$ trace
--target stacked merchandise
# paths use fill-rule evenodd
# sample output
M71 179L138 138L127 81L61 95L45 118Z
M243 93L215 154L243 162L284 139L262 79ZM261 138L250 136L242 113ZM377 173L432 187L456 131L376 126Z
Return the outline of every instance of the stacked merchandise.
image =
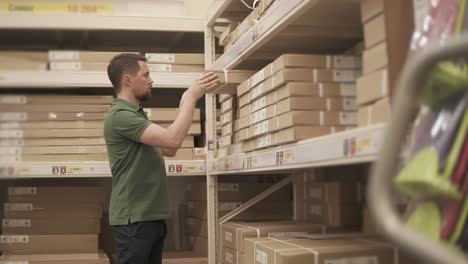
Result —
M239 113L237 131L242 142L242 150L246 152L314 137L321 136L356 126L355 81L360 74L361 61L359 57L353 56L299 55L287 54L280 57L237 87Z
M47 52L38 52L16 51L0 51L0 70L15 71L47 71L48 56Z
M88 71L95 72L107 72L107 67L111 59L122 52L108 52L86 51L55 50L52 50L48 52L49 66L50 71L69 71L78 72L82 71L86 72Z
M358 115L358 126L364 126L385 122L389 120L390 114L388 69L388 61L386 37L386 24L384 12L384 0L366 0L361 3L362 22L364 23L365 50L363 54L363 76L357 80L357 102L359 106Z
M16 261L24 261L20 263L67 263L100 264L109 263L107 257L99 251L98 239L101 229L101 220L103 212L104 196L101 188L91 187L9 187L7 195L7 200L4 204L4 215L2 221L2 235L0 241L0 250L4 253L0 258L1 262Z
M193 183L188 186L187 196L188 217L186 220L187 228L190 244L194 247L194 251L201 254L206 254L207 250L207 206L206 183ZM287 220L292 218L292 189L288 186L274 193L264 200L233 218L234 220L247 221L270 220ZM257 195L271 186L271 184L242 182L236 183L222 183L218 184L218 217L222 217Z
M146 53L145 55L148 61L148 65L150 72L171 72L175 73L192 72L203 72L205 68L204 63L204 54L191 54L179 53L175 54L159 53Z
M237 131L237 125L236 118L238 115L237 99L234 95L221 94L219 97L219 102L221 106L221 116L220 120L222 125L221 136L218 140L218 148L217 157L225 157L231 155L239 154L241 151L241 146L239 143L238 137L235 131Z

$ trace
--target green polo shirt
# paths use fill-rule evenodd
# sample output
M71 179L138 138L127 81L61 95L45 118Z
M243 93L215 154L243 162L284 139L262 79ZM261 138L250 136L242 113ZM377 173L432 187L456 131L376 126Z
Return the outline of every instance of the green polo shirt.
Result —
M149 221L166 219L169 213L166 172L164 158L160 149L139 142L139 138L146 128L151 124L142 108L122 99L114 99L111 110L106 114L104 124L104 133L112 176L112 189L109 213L110 225L125 225L129 222Z

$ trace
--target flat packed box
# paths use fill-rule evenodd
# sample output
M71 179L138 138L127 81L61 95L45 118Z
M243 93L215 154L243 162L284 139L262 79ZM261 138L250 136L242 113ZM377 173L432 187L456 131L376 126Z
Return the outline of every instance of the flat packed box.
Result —
M49 50L48 57L49 61L70 61L93 62L108 62L115 56L121 54L121 52L111 52L89 51L82 51L60 50ZM136 54L136 52L128 52L132 53Z
M314 69L312 73L313 75L313 81L316 82L329 82L348 83L354 83L361 74L361 71L351 70L339 70L319 69Z
M20 162L18 161L27 162L65 162L69 161L76 162L99 161L108 161L108 157L107 154L50 154L46 155L33 155L11 156L2 156L1 159L8 162Z
M94 120L98 120L103 121L104 119L105 112L94 113L78 112L71 113L53 112L29 112L19 111L17 112L7 111L2 112L4 113L0 112L0 121L4 122L15 121L21 122L24 121L70 121L85 120L89 121Z
M362 202L361 191L361 185L357 182L308 182L304 184L305 189L304 196L304 200L311 202L328 204L326 203L335 204L359 204Z
M236 98L232 97L230 98L229 98L225 101L221 103L221 113L224 113L230 110L237 108L237 102Z
M145 56L147 59L149 63L156 63L179 64L200 65L204 65L204 54L200 54L180 53L171 54L165 53L146 53Z
M303 206L298 208L298 214L301 218L311 223L318 224L322 224L332 226L345 226L356 227L361 226L362 220L362 207L357 204L347 204L325 203L319 203L304 201Z
M8 187L8 202L41 202L45 201L76 202L93 202L98 203L103 201L104 197L104 193L102 189L97 187L49 187L43 186L35 187L26 187Z
M20 155L32 155L53 154L103 154L107 153L107 149L105 145L100 146L38 146L24 147L17 149Z
M59 218L24 219L8 218L2 219L2 235L49 235L82 234L100 234L101 218L82 218L76 219L65 215Z
M103 134L103 129L28 129L24 130L20 129L13 129L7 130L0 131L0 138L71 138L84 137L82 138L91 137L93 138L97 137L101 137Z
M9 60L16 61L20 60L21 61L28 61L47 62L48 60L48 53L46 52L36 51L30 52L32 51L0 51L0 61Z
M363 58L363 74L366 75L373 72L383 68L387 67L388 63L388 59L387 46L385 42L383 42L371 48L364 51Z
M0 95L0 104L54 104L58 104L66 102L66 104L83 104L87 105L92 104L97 104L101 105L106 104L111 104L113 100L113 96L85 96L75 95L71 96L61 95Z
M365 238L360 239L358 238L314 239L286 239L283 241L277 238L270 238L266 241L259 241L255 244L251 241L245 242L251 247L245 255L246 264L262 264L266 263L275 264L281 263L288 264L310 264L333 263L383 263L387 264L402 263L410 263L403 261L399 262L399 257L398 250L392 245L374 240ZM274 260L282 260L280 262Z
M384 41L386 39L385 20L385 16L382 14L367 22L364 26L364 33L365 45L367 49L368 49L379 43Z
M231 134L235 131L233 131L233 123L229 123L225 124L222 128L222 131L221 136L226 136L233 135Z
M49 65L49 70L52 71L81 71L102 72L106 72L109 62L50 62Z
M219 85L218 85L209 92L213 93L224 94L236 94L237 86L248 79L251 75L255 73L254 71L242 70L229 70L225 71L211 71L216 73L218 77L218 81Z
M379 70L371 73L367 75L365 75L358 79L357 84L357 97L356 97L358 105L363 105L367 104L372 103L380 99L389 95L389 83L387 69L382 69L384 70Z
M224 264L243 264L244 262L245 257L244 254L240 253L241 252L235 250L228 247L222 247L220 254L221 254L222 260Z
M237 42L240 38L241 39L243 35L249 31L254 25L255 21L258 17L258 10L253 10L236 28L234 31L234 39L230 40L233 42Z
M21 255L4 255L0 256L0 263L19 264L83 264L110 264L108 257L103 253L76 253L74 254L41 254L33 255L29 254Z
M0 112L50 112L73 113L96 113L100 112L104 113L110 110L110 105L99 105L93 104L87 105L65 104L60 104L26 104L22 105L14 104L0 104Z
M0 123L0 129L102 129L104 126L104 122L100 121L59 121L37 122L8 122Z
M103 206L101 203L93 201L83 202L71 202L67 201L63 202L52 200L53 201L35 202L37 201L32 202L28 201L24 202L10 202L4 203L3 208L4 216L5 218L20 219L38 219L57 218L59 219L65 215L69 217L77 219L90 218L101 218L103 211Z
M265 183L218 183L217 193L218 201L223 202L233 201L236 202L245 202L249 200L267 189L273 185ZM207 199L206 192L207 194L206 183L193 183L188 185L187 190L187 199L195 201L206 201ZM287 199L292 200L292 190L289 186L281 189L275 192L263 200L266 201L283 201Z
M352 97L336 98L328 98L306 97L291 97L285 99L281 101L276 104L276 115L284 113L295 110L325 111L357 111L356 99Z
M47 71L48 65L46 62L28 61L8 60L0 59L0 70L5 71Z
M269 64L259 71L257 72L253 75L247 80L249 89L250 88L254 87L258 84L262 82L267 79L274 73L273 70L272 64Z
M144 110L147 115L149 120L156 122L160 122L175 121L179 110L178 108L144 108ZM199 122L201 117L200 114L200 110L198 107L194 112L192 119L192 121L197 121Z
M222 149L222 147L226 147L232 144L232 136L230 135L226 136L224 136L218 139L218 144Z
M334 56L320 55L289 54L285 54L275 60L272 64L272 72L276 72L281 69L288 68L315 68L338 69L359 69L361 66L361 58L357 56L341 55Z
M81 145L86 146L105 145L105 141L103 137L95 138L73 138L63 139L59 138L41 139L42 138L36 139L0 139L0 146L5 147L19 147L42 146L79 146Z
M231 94L219 94L218 97L218 101L220 104L224 102L233 97L235 97Z
M264 201L257 204L233 218L233 220L248 221L254 221L267 220L271 221L280 220L287 220L292 218L292 201L288 200L283 202L273 201ZM189 216L200 219L207 219L206 201L191 201L187 203ZM238 201L236 202L219 202L218 207L219 217L223 216L242 205L243 201Z
M221 123L223 126L229 123L232 123L234 119L234 113L231 109L230 111L226 112L221 115Z
M59 254L82 253L98 253L98 234L68 234L66 235L2 235L0 238L0 249L5 254Z
M370 105L366 106L361 106L358 110L358 126L363 127L361 126L366 126L376 124L388 122L391 118L391 114L390 103L388 98L384 98Z
M239 24L238 22L230 22L221 35L220 34L219 41L219 45L222 46L226 46L230 41L231 43L233 34L232 36L231 34Z
M383 13L384 11L384 0L365 0L361 1L361 14L362 22L364 23L368 21L379 14Z
M204 65L194 65L174 64L148 63L148 67L151 73L152 72L172 72L176 73L193 72L204 72L205 68Z

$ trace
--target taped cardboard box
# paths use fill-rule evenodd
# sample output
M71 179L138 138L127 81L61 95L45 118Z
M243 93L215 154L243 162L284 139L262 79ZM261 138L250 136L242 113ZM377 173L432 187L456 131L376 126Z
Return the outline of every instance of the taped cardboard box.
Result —
M90 218L101 218L103 211L103 205L98 202L68 202L68 201L61 203L58 201L53 201L35 202L26 201L24 202L8 202L3 204L3 214L5 218L18 219L42 219L55 218L59 219L65 215L71 218L79 219Z
M391 245L369 239L350 238L334 239L320 239L316 240L308 239L289 239L285 241L270 237L269 241L261 241L255 244L253 252L254 252L255 258L246 255L246 264L277 264L281 263L288 264L309 264L332 263L339 261L339 263L380 263L393 264L398 263L398 252L396 248Z
M389 92L389 84L387 71L388 70L384 69L373 72L358 79L357 84L357 101L358 105L363 105L367 104L372 103L384 97L388 96Z
M218 85L209 92L219 94L236 94L237 88L240 84L248 79L251 75L255 73L255 71L241 70L232 70L220 71L214 70L216 71L210 71L215 73L218 77L218 81L219 85Z
M149 120L156 122L160 122L175 121L179 110L178 108L144 108L145 113L146 113ZM200 109L196 107L193 114L192 121L197 121L199 122L201 117L200 114Z
M54 112L67 113L97 113L101 112L104 113L110 111L110 105L96 105L91 104L87 105L87 104L82 105L72 104L71 105L65 104L26 104L22 105L14 104L0 104L0 111L3 112Z
M383 42L363 52L363 74L366 75L373 72L383 68L387 67L388 63L388 59L387 46L385 42Z
M110 264L108 257L103 253L81 253L79 254L44 254L32 255L28 254L24 255L4 255L0 256L0 263L19 264L19 263L38 264Z
M360 184L357 182L308 182L304 184L306 189L304 196L304 200L314 203L335 204L360 204L362 201Z
M322 224L331 226L335 226L356 227L361 226L362 220L362 207L357 204L346 204L324 203L319 203L304 201L303 206L298 208L298 214L301 218L311 223L318 224Z
M82 253L98 253L98 234L68 234L66 235L2 235L0 239L0 249L3 253L8 255L13 254L59 254Z
M236 250L226 247L222 247L221 252L222 256L222 260L224 264L243 264L245 256L240 252Z
M382 14L376 17L375 17L366 23L364 25L364 33L365 45L367 49L368 49L379 43L384 41L386 38L385 19L384 14Z
M151 73L166 72L181 73L190 72L204 72L205 68L204 65L193 65L185 64L187 65L181 64L170 64L152 63L148 63L148 67Z
M174 64L199 65L204 65L204 54L188 53L176 53L172 54L168 53L146 53L145 56L147 59L149 63L157 63Z
M66 187L62 186L58 187L34 186L29 186L25 187L8 187L8 202L49 202L54 201L58 203L71 202L87 202L102 203L104 199L104 193L102 189L98 187Z
M356 86L353 84L324 83L318 83L290 82L275 90L275 95L276 101L281 101L281 100L289 97L300 96L327 97L351 97L356 96Z
M356 99L352 97L342 97L328 98L306 97L290 97L280 101L276 105L276 115L278 115L295 110L325 111L357 111L356 103Z
M55 62L66 61L70 61L93 62L108 62L115 56L121 54L121 52L112 52L90 51L83 51L61 50L50 50L48 53L48 57L49 61ZM135 52L126 52L129 53L138 54Z
M218 183L218 190L217 194L219 202L227 202L231 201L238 202L245 202L249 200L267 189L272 186L272 184L260 183ZM206 201L207 199L206 192L207 194L206 183L193 183L187 186L187 196L189 200L198 201ZM277 201L292 200L292 190L290 186L287 186L273 193L269 196L264 199L264 201Z
M11 112L12 111L6 112L0 112L0 121L2 122L19 121L17 122L30 121L76 121L80 120L87 121L98 120L103 121L104 119L105 112L95 113L76 112L72 113L50 112L23 112L25 111Z
M49 70L52 71L82 71L101 72L105 72L107 71L107 67L109 64L109 62L78 62L80 61L75 62L69 61L71 62L50 62L49 65Z
M353 70L340 70L318 69L314 69L312 70L313 78L313 82L327 82L350 83L354 83L361 75L361 71Z
M76 162L99 161L108 161L108 157L107 154L59 154L55 155L54 153L49 155L33 155L11 156L2 156L1 159L7 162L21 162L19 161L26 162L65 162L69 161Z
M99 234L101 229L101 218L83 218L77 219L67 216L63 216L59 218L24 219L8 218L2 218L2 235L45 235L80 234Z
M370 20L371 19L384 11L384 0L363 0L361 3L361 14L362 22L364 23Z
M233 218L232 220L249 221L262 221L267 220L271 221L292 219L292 201L287 201L282 202L274 201L264 201L257 204ZM207 219L206 201L191 201L187 203L189 216L200 219ZM236 202L219 202L218 207L219 217L223 216L242 205L243 201L238 201Z
M356 56L342 55L329 56L325 55L315 55L293 54L285 54L276 59L272 64L272 71L273 73L285 68L307 68L340 69L361 69L361 61L360 57Z

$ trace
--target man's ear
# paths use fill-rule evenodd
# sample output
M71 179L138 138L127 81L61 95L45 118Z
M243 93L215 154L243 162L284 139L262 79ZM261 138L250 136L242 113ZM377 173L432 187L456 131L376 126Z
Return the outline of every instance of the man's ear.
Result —
M122 80L123 86L128 87L131 85L132 81L131 77L129 75L125 74L124 76L123 74L123 78Z

